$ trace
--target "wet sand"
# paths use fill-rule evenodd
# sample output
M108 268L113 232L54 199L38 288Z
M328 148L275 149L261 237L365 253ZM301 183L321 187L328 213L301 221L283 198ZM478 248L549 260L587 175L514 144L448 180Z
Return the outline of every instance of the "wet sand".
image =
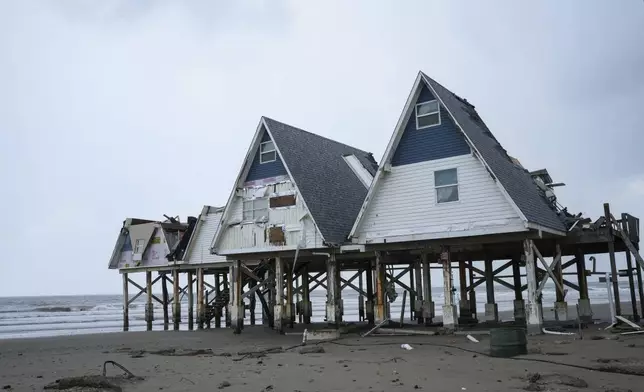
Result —
M479 343L470 342L465 336L371 337L361 338L357 335L348 335L335 342L316 345L324 349L324 353L300 354L298 348L282 352L242 355L238 354L278 347L286 348L301 344L301 335L281 335L259 326L246 328L242 335L235 335L228 329L188 332L138 332L11 340L0 341L0 388L8 386L15 391L40 391L46 385L59 378L101 373L103 362L109 359L118 362L145 380L123 385L123 391L213 391L319 391L511 391L524 390L561 391L640 391L644 377L634 375L607 373L554 364L528 361L523 359L539 359L595 368L610 366L644 374L644 335L621 336L614 341L615 334L599 330L597 325L585 330L584 341L566 336L541 336L529 339L529 354L518 359L491 358L485 355L489 348L489 336L478 335ZM212 349L212 354L178 356L194 349ZM531 373L540 373L533 383L526 381ZM404 350L399 346L404 343L410 344L414 350ZM120 373L117 369L108 367L108 375ZM614 339L592 340L595 335Z

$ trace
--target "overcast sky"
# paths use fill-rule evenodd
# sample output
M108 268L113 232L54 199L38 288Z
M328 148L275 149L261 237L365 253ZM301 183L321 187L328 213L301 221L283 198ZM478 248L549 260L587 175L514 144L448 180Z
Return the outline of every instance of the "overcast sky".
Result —
M508 1L462 2L446 1L207 1L33 1L0 1L0 180L2 271L0 296L121 292L119 273L106 269L122 221L127 217L162 219L162 215L197 215L204 204L224 205L261 115L265 115L382 156L419 69L472 103L504 147L530 170L547 167L554 179L568 185L557 190L561 203L596 219L607 200L615 213L628 212L644 218L644 173L642 112L644 107L644 2L640 0L600 1Z

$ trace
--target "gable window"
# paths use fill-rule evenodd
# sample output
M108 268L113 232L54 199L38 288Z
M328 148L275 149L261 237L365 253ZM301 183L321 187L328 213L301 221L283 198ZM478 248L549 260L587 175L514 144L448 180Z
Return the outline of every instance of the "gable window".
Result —
M451 169L436 171L434 173L434 178L436 194L436 203L444 203L458 201L459 197L458 186L457 169Z
M254 221L260 218L264 217L268 218L268 209L269 203L268 198L256 198L258 199L247 200L243 201L243 221Z
M143 251L145 240L143 239L137 239L135 243L134 252L136 254L141 254Z
M416 125L417 129L421 129L436 126L441 124L439 105L437 100L434 100L425 102L416 105Z
M273 141L268 141L260 144L260 164L272 162L276 160L276 152Z

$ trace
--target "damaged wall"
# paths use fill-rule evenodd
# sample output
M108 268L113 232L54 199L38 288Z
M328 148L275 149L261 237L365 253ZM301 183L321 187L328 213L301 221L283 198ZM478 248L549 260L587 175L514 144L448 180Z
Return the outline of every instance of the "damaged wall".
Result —
M170 253L165 236L161 228L157 226L152 234L143 253L138 256L135 254L136 240L132 239L129 246L125 245L122 249L118 267L121 268L128 268L140 266L160 266L169 264L166 256Z
M322 239L295 188L291 181L283 181L278 183L259 187L251 187L238 189L230 207L230 214L227 227L222 227L222 236L217 247L218 253L223 254L230 252L237 253L241 250L246 253L263 250L267 251L285 249L293 249L303 240L301 248L318 248L322 246ZM256 199L267 198L267 216L244 221L243 208L243 201L256 200Z

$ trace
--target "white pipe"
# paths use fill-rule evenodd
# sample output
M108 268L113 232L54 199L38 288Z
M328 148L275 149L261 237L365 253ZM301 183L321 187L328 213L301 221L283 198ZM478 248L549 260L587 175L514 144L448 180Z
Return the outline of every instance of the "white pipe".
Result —
M562 335L569 336L576 335L576 333L568 332L559 332L547 330L546 328L542 328L542 331L546 334L558 335Z

